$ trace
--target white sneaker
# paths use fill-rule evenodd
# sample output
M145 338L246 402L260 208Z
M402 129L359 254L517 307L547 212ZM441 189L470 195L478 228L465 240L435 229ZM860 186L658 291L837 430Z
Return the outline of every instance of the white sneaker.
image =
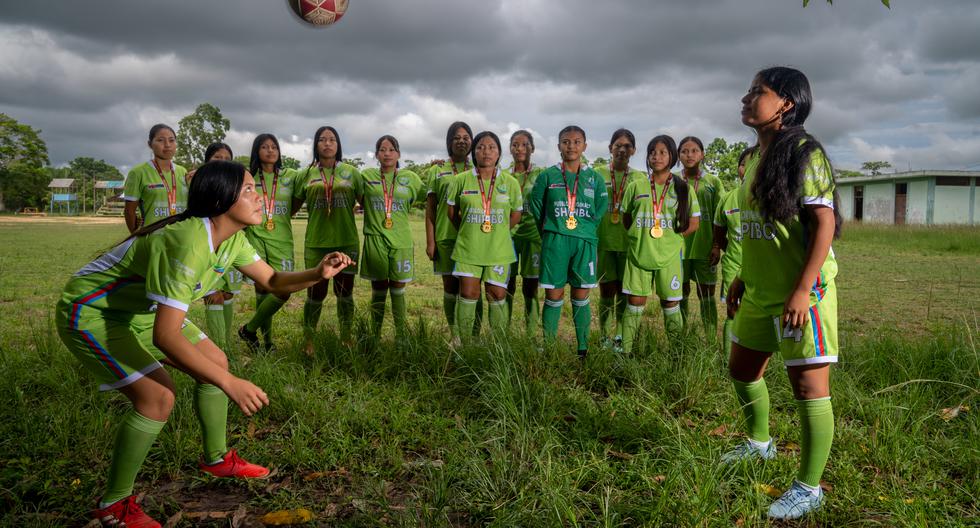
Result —
M765 460L776 458L776 447L774 439L770 438L768 445L764 448L758 447L751 442L747 440L730 451L722 455L721 462L725 464L730 464L739 462L743 460L750 460L758 458Z
M793 485L779 498L771 504L768 510L768 517L772 519L785 520L797 519L817 509L822 505L824 497L823 490L818 487L816 494L799 482L794 480Z

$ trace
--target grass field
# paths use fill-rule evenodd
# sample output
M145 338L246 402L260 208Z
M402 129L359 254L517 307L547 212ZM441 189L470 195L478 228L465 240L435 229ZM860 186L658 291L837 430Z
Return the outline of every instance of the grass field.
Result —
M721 354L691 338L682 354L667 351L659 311L649 309L642 347L631 355L615 356L596 347L583 364L576 359L569 344L540 351L519 331L507 346L487 341L452 354L446 349L440 285L417 246L417 280L408 287L411 336L396 347L389 325L380 346L342 346L336 334L333 300L325 305L317 356L311 360L300 352L302 292L275 318L278 354L250 354L236 344L228 352L234 371L264 387L273 403L252 419L231 411L229 441L248 458L276 469L266 482L223 482L203 477L195 467L200 450L199 429L191 407L192 380L177 373L178 404L136 483L147 511L169 525L260 526L259 516L272 511L305 507L315 515L314 524L361 526L764 526L769 486L781 491L792 482L799 456L796 410L782 366L774 360L767 377L771 391L773 432L781 451L774 462L719 467L718 456L740 440L739 412ZM829 500L821 512L796 526L980 526L980 336L980 229L849 226L835 247L840 266L839 293L842 359L832 376L837 435L824 480ZM120 394L102 394L59 341L52 324L53 305L69 275L124 234L122 223L18 222L0 216L0 477L0 523L9 526L82 525L104 483L114 424L129 406ZM237 299L237 325L253 312L250 288ZM359 280L355 290L359 314L366 312L369 284ZM201 305L193 307L190 317L203 326ZM519 299L515 307L515 328L522 325ZM570 340L570 316L564 315L563 331ZM416 241L424 240L420 222L416 222ZM297 221L297 241L306 225Z

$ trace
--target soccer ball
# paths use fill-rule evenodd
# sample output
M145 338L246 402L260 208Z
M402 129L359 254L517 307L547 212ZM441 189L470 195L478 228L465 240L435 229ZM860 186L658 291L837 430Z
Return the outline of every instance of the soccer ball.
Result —
M299 16L304 20L309 23L316 26L328 26L340 20L345 13L348 7L349 0L295 0L290 3Z

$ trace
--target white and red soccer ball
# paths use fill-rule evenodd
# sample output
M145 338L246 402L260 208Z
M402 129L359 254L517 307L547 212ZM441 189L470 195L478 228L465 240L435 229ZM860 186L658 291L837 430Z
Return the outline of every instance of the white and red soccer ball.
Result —
M348 8L349 0L295 0L295 2L291 2L297 12L303 20L316 26L328 26L334 24L342 18Z

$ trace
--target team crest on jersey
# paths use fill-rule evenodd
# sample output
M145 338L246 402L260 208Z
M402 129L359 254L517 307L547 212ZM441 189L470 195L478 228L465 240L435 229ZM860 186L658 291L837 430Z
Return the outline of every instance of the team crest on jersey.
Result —
M497 191L502 194L504 194L507 192L508 188L506 184L501 184L497 186Z
M349 180L352 178L352 174L348 171L346 170L340 173L340 175L341 179L345 180Z
M399 185L405 186L409 186L408 185L410 181L409 177L405 176L400 176L399 178L398 176L398 181Z

